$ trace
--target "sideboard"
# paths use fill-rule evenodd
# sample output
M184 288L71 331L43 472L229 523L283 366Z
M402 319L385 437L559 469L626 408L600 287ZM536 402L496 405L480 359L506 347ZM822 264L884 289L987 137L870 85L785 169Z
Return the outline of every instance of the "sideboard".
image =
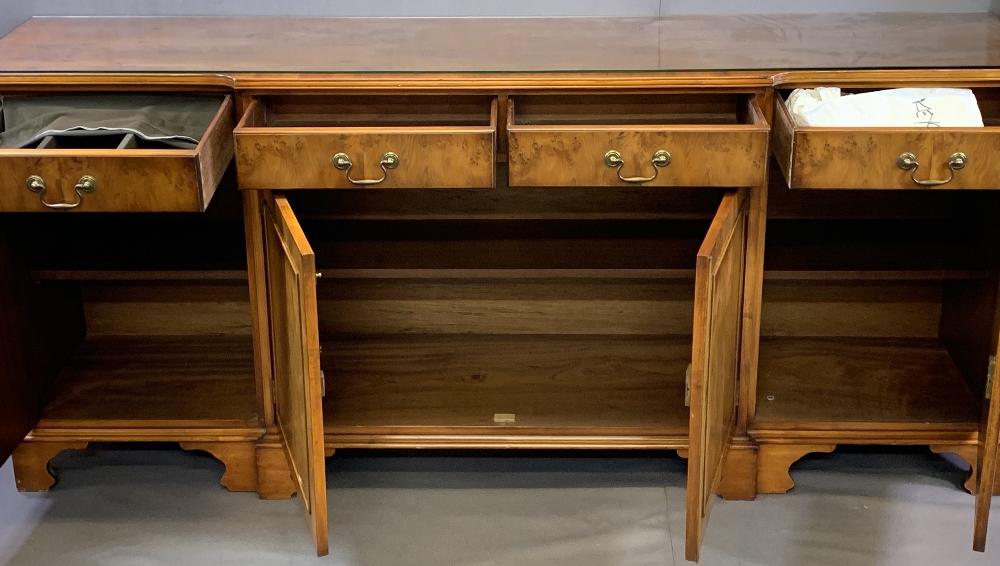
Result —
M55 484L49 461L59 452L101 441L164 441L211 453L226 465L222 486L274 499L299 495L320 556L328 550L325 458L342 448L669 449L688 459L687 559L698 560L714 498L745 499L793 488L789 467L805 455L845 444L921 445L968 461L975 551L985 548L991 494L999 493L1000 380L993 380L1000 314L1000 20L988 14L837 14L833 15L519 19L239 18L34 18L0 41L0 96L69 99L198 96L215 112L195 148L163 147L132 135L42 139L26 147L0 149L0 460L12 455L18 489L43 492ZM910 85L974 88L985 128L805 128L796 126L783 102L794 87L838 86L849 93Z

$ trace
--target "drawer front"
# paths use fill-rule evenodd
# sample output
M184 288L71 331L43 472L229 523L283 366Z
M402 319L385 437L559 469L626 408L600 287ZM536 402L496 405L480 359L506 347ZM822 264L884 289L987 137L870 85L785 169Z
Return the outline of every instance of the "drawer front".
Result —
M511 186L697 186L746 187L764 185L768 142L767 126L642 126L625 129L610 127L517 126L509 132L509 181ZM653 164L657 152L666 152L668 156ZM618 158L606 158L610 151L617 152Z
M157 155L126 157L103 157L61 154L63 155L6 156L0 157L0 212L33 212L58 211L103 212L200 211L204 209L199 183L198 169L195 157ZM38 181L31 191L28 187L28 178ZM93 178L93 184L81 183L88 177Z
M378 128L243 128L236 130L238 184L245 189L399 188L486 188L494 186L494 160L495 130L488 128L395 128L389 131Z
M196 212L205 210L234 155L233 131L234 127L232 98L226 95L214 118L195 149L0 149L0 212Z
M790 188L812 189L1000 189L1000 128L883 128L879 129L796 127L781 97L777 97L775 113L774 154Z

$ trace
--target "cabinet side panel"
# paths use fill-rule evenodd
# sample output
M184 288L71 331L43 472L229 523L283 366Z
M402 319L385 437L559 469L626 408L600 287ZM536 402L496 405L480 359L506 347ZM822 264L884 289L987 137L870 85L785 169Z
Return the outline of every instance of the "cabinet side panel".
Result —
M7 459L38 419L46 392L62 366L82 340L85 332L82 304L78 286L68 281L33 285L29 272L22 264L18 253L19 245L13 227L0 228L0 464Z

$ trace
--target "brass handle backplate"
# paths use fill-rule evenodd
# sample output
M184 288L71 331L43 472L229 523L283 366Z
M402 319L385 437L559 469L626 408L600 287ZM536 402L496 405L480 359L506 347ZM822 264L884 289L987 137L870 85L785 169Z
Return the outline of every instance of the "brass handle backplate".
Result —
M351 158L345 153L338 153L333 157L332 162L335 168L339 170L344 170L347 180L353 184L363 186L379 184L385 180L389 169L394 169L398 167L400 163L400 158L395 152L385 152L380 159L380 166L382 170L382 177L378 179L352 179L350 176L350 171L353 166Z
M911 180L918 185L923 186L938 186L946 184L950 182L954 179L956 171L965 167L968 163L968 159L967 155L961 152L954 153L948 158L948 163L950 174L949 178L944 180L919 180L914 177L919 166L919 162L914 154L910 152L905 152L898 157L897 162L897 167L902 170L910 172Z
M609 150L604 157L604 162L608 167L615 168L619 179L628 183L644 183L654 180L657 176L659 168L668 166L671 162L672 158L670 153L665 150L660 150L654 153L650 161L654 167L654 175L647 177L623 177L621 173L621 169L624 164L621 154L615 150Z
M43 178L37 175L32 175L27 178L25 185L30 192L38 194L40 202L45 206L51 209L59 210L76 208L82 204L83 200L83 195L92 193L96 191L98 185L97 180L93 176L87 175L83 176L77 183L74 188L77 195L77 201L74 203L49 203L45 201L44 197L47 187Z

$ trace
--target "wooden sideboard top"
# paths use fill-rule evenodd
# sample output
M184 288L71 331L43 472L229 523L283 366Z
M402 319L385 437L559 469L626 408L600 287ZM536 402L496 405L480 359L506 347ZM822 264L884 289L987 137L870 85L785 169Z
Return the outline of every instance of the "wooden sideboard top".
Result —
M608 72L819 70L833 69L1000 68L1000 19L987 13L943 14L889 13L859 14L676 16L653 18L457 18L125 17L34 17L0 41L0 73L163 73L262 74L439 72L444 73L524 73L542 71Z

